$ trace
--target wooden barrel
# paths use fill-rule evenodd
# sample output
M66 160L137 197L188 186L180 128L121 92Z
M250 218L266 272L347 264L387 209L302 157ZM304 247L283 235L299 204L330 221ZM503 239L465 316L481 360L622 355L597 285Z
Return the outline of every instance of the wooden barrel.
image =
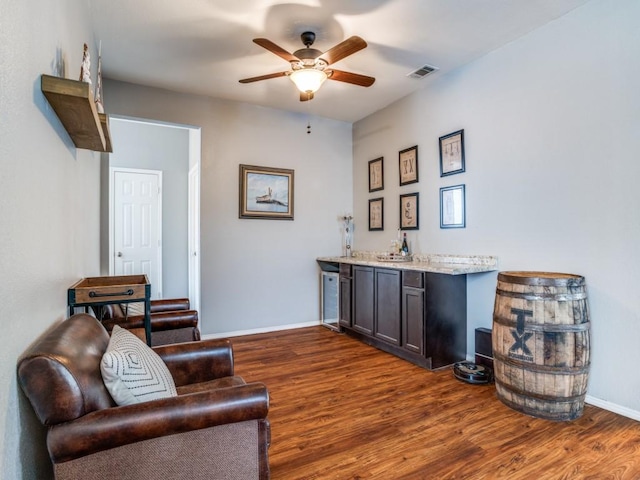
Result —
M585 279L579 275L545 272L499 272L493 318L492 344L494 359L494 373L497 397L506 405L520 412L537 417L557 421L574 420L582 414L590 364L590 326Z

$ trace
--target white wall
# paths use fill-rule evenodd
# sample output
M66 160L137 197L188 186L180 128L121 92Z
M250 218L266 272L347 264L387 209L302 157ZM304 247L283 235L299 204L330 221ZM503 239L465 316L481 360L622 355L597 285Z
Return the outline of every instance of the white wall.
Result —
M119 118L110 118L110 130L113 141L113 153L109 155L109 166L120 167L155 170L163 171L162 198L162 294L159 298L175 298L188 297L188 182L189 158L189 129L164 124L148 123ZM103 241L107 242L108 225L103 220L102 225L107 225L107 231L103 231Z
M67 316L66 300L67 288L81 278L99 274L99 155L85 150L77 150L40 91L40 74L57 74L65 71L68 78L78 78L84 42L88 43L95 58L96 52L91 33L87 30L88 16L82 2L67 0L56 1L34 0L23 2L0 0L0 171L0 364L0 478L8 480L21 479L47 479L52 472L44 444L43 430L17 385L16 366L18 357L44 330Z
M350 124L319 118L312 118L312 134L306 134L307 117L278 110L184 94L107 80L105 84L105 104L108 111L114 114L199 126L202 130L201 197L201 326L203 335L225 334L243 331L255 331L318 322L318 272L315 260L316 256L340 254L340 227L338 215L352 209L352 148ZM251 220L238 218L239 164L287 168L295 171L295 221Z
M365 228L356 229L355 242L357 249L386 249L398 225L398 194L420 191L420 231L410 235L420 253L490 254L499 256L500 270L532 270L563 271L586 276L592 320L592 365L588 394L595 400L640 419L640 377L629 373L628 367L635 364L640 336L640 254L640 217L637 211L640 201L638 153L640 149L640 93L637 80L640 76L640 3L635 0L596 0L465 67L447 75L424 80L426 88L354 125L354 205L356 221L366 226L368 197L385 196L385 232L367 232ZM468 277L468 352L473 353L473 330L480 326L491 327L496 273ZM439 187L464 183L467 190L467 229L439 229ZM466 173L439 178L438 137L463 128L465 132ZM420 183L398 188L398 150L419 144ZM385 191L367 193L367 161L385 156Z

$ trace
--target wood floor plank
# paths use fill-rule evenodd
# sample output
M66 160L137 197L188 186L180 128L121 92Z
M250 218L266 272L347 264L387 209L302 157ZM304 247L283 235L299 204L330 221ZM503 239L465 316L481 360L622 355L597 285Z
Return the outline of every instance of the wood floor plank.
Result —
M319 326L301 329L233 338L236 373L249 381L263 381L269 389L272 442L269 452L273 480L347 480L351 479L414 480L470 479L474 480L589 479L640 480L640 423L586 404L583 416L571 422L553 422L524 415L507 407L496 398L494 385L471 385L456 380L449 368L433 373L343 335Z

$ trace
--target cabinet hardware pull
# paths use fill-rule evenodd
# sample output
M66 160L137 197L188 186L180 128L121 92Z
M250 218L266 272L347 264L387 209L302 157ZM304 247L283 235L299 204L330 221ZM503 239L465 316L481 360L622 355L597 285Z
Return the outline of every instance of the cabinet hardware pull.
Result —
M101 293L93 291L89 291L89 297L93 298L100 297L122 296L126 295L130 296L134 294L134 290L133 289L129 289L123 292L105 293Z

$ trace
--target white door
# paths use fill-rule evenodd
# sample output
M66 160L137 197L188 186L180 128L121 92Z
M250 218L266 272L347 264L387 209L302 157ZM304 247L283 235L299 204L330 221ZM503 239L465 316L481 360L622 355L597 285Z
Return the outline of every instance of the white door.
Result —
M162 205L161 201L162 171L119 168L111 168L111 207L112 216L110 250L110 271L112 275L131 275L146 274L151 284L151 298L156 299L162 298Z

